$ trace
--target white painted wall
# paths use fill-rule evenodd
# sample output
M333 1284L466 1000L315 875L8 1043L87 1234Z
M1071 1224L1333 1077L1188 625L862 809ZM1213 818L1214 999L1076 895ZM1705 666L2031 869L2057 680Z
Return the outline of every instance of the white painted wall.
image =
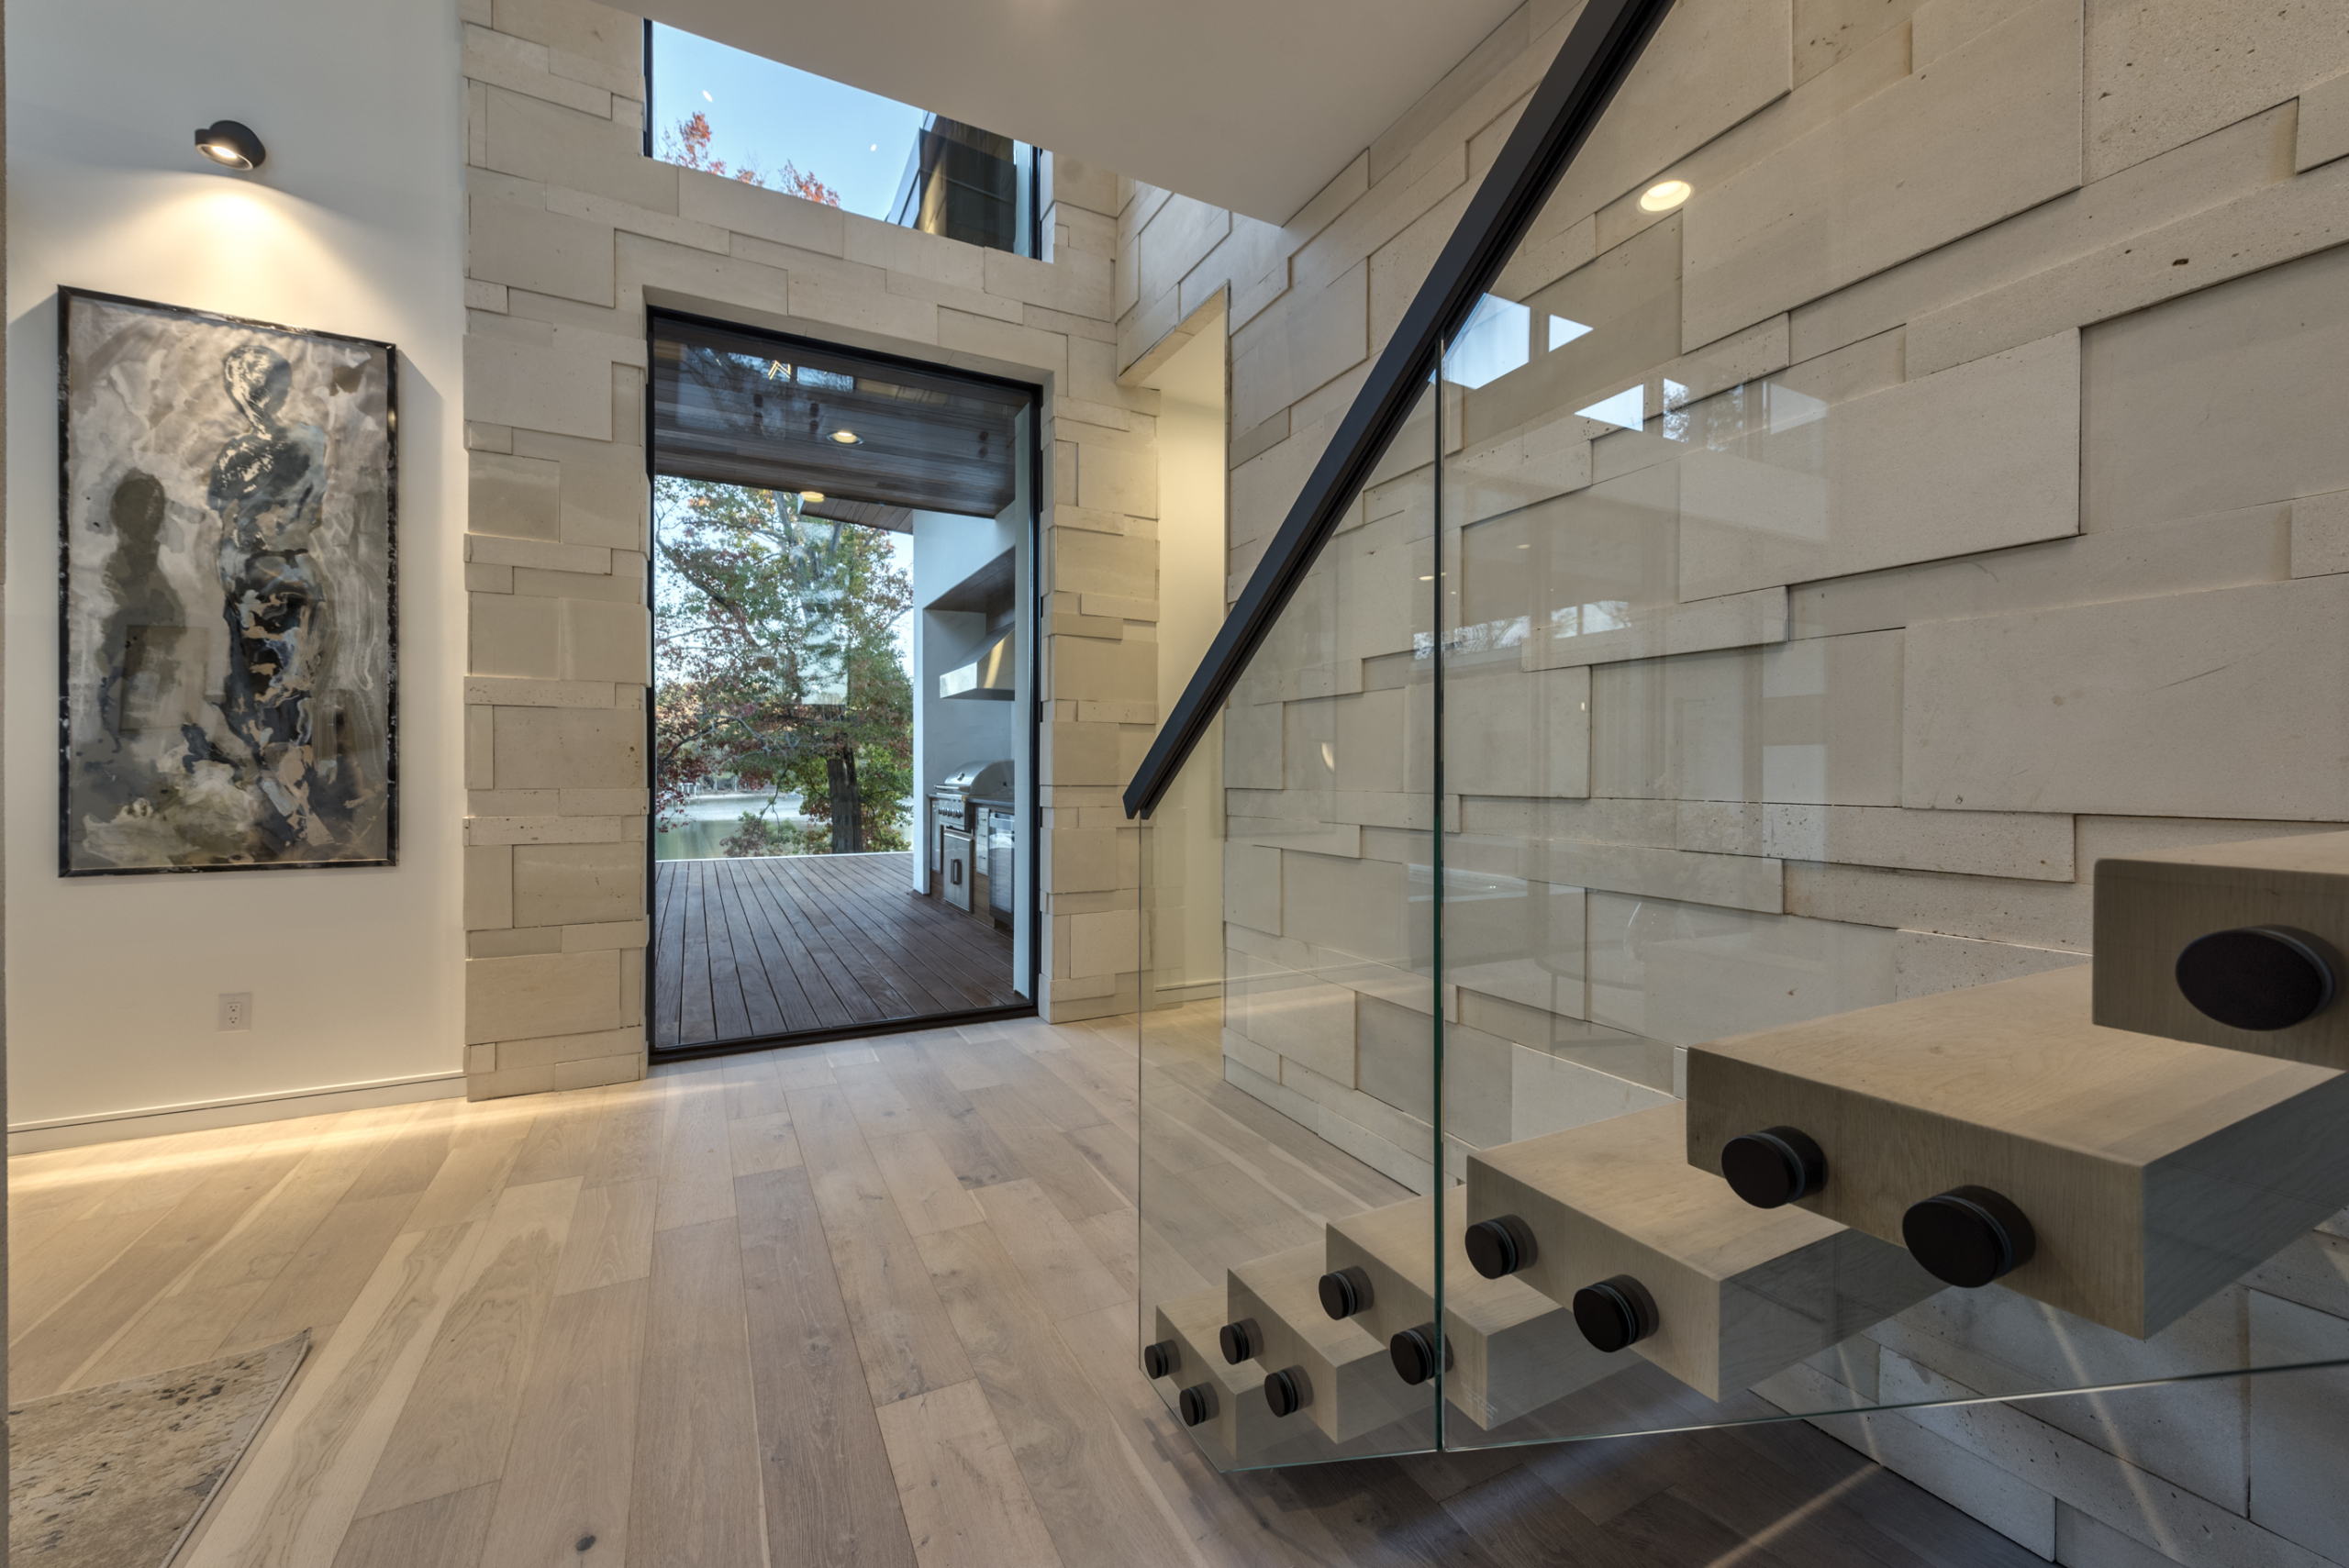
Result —
M6 9L8 431L6 749L8 1059L12 1126L460 1073L463 940L460 896L462 447L463 106L457 8L440 0L220 0L183 7L141 0L20 0ZM399 862L396 868L61 879L57 876L56 286L70 284L395 342L399 349ZM192 129L220 117L249 122L271 149L266 167L247 177L215 169L193 151ZM249 1034L215 1032L217 994L254 992L256 1025Z
M1160 487L1160 589L1158 722L1165 723L1224 620L1226 569L1226 336L1219 321L1192 337L1151 380L1163 392L1158 425ZM1168 909L1180 906L1180 959L1163 938L1156 958L1160 988L1184 989L1219 983L1222 977L1222 755L1219 726L1194 752L1152 820L1162 828L1154 846L1159 887L1171 893L1170 878L1181 877L1180 897L1157 899L1163 921Z
M968 762L1014 758L1017 771L1025 771L1025 737L1017 731L1018 703L940 698L938 676L969 662L991 639L985 616L975 612L941 612L920 607L954 587L1006 550L1016 549L1024 528L1012 518L1024 504L1016 502L999 519L927 512L914 513L914 586L917 628L916 705L920 721L917 727L916 790L920 795Z
M1149 381L1163 393L1159 419L1161 618L1157 628L1160 644L1160 720L1163 724L1225 618L1226 337L1219 321L1193 336Z

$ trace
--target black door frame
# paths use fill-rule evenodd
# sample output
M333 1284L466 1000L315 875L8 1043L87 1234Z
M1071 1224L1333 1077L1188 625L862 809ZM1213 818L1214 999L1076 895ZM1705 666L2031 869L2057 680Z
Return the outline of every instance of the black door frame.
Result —
M657 325L663 320L718 329L774 343L784 350L803 349L1025 393L1030 426L1026 543L1029 563L1025 609L1030 690L1025 757L1030 805L1020 824L1030 869L1030 896L1014 916L1029 940L1025 1004L918 1015L842 1026L658 1048L653 1042L657 976L656 834L648 799L644 886L648 935L643 976L643 1004L649 1064L1037 1016L1041 1006L1043 884L1040 854L1043 791L1039 773L1043 708L1041 523L1043 388L1036 384L762 328L704 314L654 306L647 310L648 367ZM643 416L649 530L651 486L658 477L655 452L655 400L648 370ZM646 785L649 797L654 786L657 683L648 683L645 702ZM648 533L646 587L648 616L656 614L657 542Z

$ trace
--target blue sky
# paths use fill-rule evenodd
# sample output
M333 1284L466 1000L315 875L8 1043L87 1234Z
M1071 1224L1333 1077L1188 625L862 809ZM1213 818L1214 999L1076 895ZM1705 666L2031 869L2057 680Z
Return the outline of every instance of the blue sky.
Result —
M786 159L838 192L843 209L885 218L893 204L923 111L656 23L653 44L652 116L657 154L662 135L697 110L706 114L714 133L709 154L735 168L747 160L762 169L778 171Z

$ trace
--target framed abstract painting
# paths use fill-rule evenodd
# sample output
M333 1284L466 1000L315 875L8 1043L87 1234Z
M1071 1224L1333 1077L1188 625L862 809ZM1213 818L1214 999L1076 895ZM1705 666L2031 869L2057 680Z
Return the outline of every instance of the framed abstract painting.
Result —
M396 351L387 343L295 329L77 289L61 289L61 875L389 865L396 861Z

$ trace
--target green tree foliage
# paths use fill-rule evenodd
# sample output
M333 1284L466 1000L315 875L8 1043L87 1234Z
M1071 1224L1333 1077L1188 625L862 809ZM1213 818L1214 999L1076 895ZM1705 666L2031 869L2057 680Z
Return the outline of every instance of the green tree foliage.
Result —
M674 825L696 785L726 773L771 795L766 809L747 815L722 847L729 855L905 850L910 842L904 802L911 785L912 693L896 628L912 606L911 582L895 564L889 536L880 530L804 516L798 494L664 477L655 484L655 528L661 589L656 607L655 810L662 831ZM796 791L821 831L810 833L775 816L775 796Z

